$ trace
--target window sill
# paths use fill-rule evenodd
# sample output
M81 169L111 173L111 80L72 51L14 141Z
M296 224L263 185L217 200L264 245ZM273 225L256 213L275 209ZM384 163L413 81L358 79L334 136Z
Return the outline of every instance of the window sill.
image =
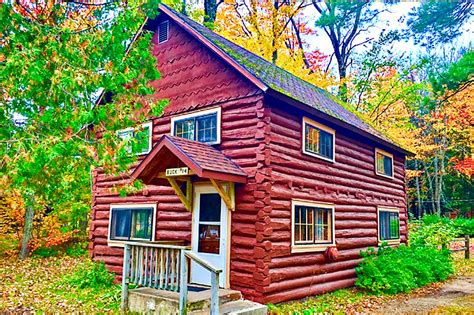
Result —
M390 176L376 172L375 173L376 175L382 177L386 178L391 179L393 180L394 178L393 174L392 176Z
M328 162L335 163L335 159L331 159L314 153L304 150L301 152L305 155L317 158Z
M107 245L110 247L124 247L124 243L127 242L143 242L144 244L149 243L153 243L153 241L142 239L131 239L129 240L108 240Z
M337 246L334 244L322 244L320 245L293 245L291 248L291 253L296 253L315 252L322 252L326 250L327 248Z
M388 245L400 245L400 239L395 239L397 240L392 240L380 241L378 242L378 246L380 246L384 243L386 243Z

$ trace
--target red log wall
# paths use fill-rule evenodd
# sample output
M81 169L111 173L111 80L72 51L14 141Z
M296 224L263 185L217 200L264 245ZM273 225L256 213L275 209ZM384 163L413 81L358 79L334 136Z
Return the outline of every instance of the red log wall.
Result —
M240 290L248 296L254 295L255 281L253 275L256 268L253 257L255 238L258 193L254 193L258 176L258 165L263 116L263 97L260 91L213 55L204 47L174 24L170 22L170 34L168 42L157 44L156 36L151 40L154 44L152 49L158 60L157 67L163 77L151 84L156 88L156 97L160 99L168 98L170 102L162 116L153 119L153 144L163 135L170 133L170 120L173 115L195 110L221 106L221 144L217 146L225 155L231 158L249 174L248 185L236 185L236 210L232 213L231 256L230 281L232 288ZM121 275L123 248L107 246L110 204L139 203L157 203L156 224L156 240L185 240L189 243L191 239L191 214L186 211L170 187L158 186L149 186L143 191L132 196L122 197L112 190L113 186L127 181L128 177L118 177L108 176L99 170L95 170L93 178L92 203L90 234L90 252L93 259L104 261L108 269Z
M355 279L354 268L360 260L359 250L377 245L377 206L394 206L400 209L402 242L406 242L406 216L404 174L404 157L394 154L394 181L374 175L374 143L348 133L330 124L322 123L336 130L336 163L330 163L301 153L301 130L302 112L273 100L265 100L259 91L176 25L170 22L170 39L158 46L155 35L153 49L162 78L152 83L156 90L156 98L169 98L170 104L161 117L153 119L153 143L170 131L170 120L172 115L202 108L222 106L221 144L216 147L241 166L249 175L248 184L236 186L236 209L231 215L230 285L234 289L242 291L245 297L262 302L279 302L321 293L352 285ZM114 185L128 179L108 176L98 170L94 172L90 238L90 248L92 259L105 261L109 269L120 274L122 267L122 248L107 246L108 226L110 203L157 203L156 226L156 240L191 240L191 214L187 212L169 187L150 186L141 193L123 198L111 190ZM335 263L326 263L321 252L291 254L291 198L335 203L335 216L336 240L339 256Z
M376 144L295 109L289 111L287 105L281 104L274 100L267 100L266 105L269 119L270 135L267 140L267 148L271 163L263 183L270 186L270 206L263 221L269 221L265 228L267 232L261 238L263 246L260 259L264 262L261 271L264 297L263 302L276 303L322 293L353 285L355 278L355 267L360 261L360 250L378 245L377 206L397 207L400 211L400 225L401 242L407 242L407 218L404 164L404 156L382 147L381 148L394 154L394 180L375 175L374 164L374 149ZM291 199L330 203L335 204L335 238L339 256L335 263L327 263L322 252L291 253ZM336 130L335 164L302 153L302 119L303 115Z

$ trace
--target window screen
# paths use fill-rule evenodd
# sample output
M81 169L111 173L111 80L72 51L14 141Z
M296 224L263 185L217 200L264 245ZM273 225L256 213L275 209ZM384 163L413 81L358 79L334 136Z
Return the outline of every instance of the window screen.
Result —
M333 160L333 134L311 125L305 122L305 151L311 153Z
M152 240L152 228L153 208L143 207L145 208L112 208L112 216L110 230L110 240Z
M217 120L217 113L213 113L207 115L197 116L175 121L174 124L174 134L175 136L184 138L205 143L213 143L217 142L217 135L218 131Z
M303 206L295 206L294 217L294 241L295 245L316 244L327 244L332 243L333 238L332 231L332 209L327 208L323 208Z
M376 161L377 173L380 174L392 177L393 175L392 162L392 157L386 155L380 152L376 152Z
M379 236L380 240L394 240L399 239L399 213L392 211L385 211L379 210Z
M131 154L136 154L140 155L149 152L151 148L151 143L150 145L152 132L151 124L143 124L140 128L132 129L128 129L117 132L117 137L125 142L125 147L127 151Z

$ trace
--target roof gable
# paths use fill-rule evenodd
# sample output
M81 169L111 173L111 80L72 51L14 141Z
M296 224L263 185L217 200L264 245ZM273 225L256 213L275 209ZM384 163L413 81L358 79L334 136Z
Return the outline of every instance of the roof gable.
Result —
M363 134L396 150L405 154L411 153L402 148L391 139L364 121L356 115L335 101L330 93L310 83L303 80L217 34L186 16L177 12L162 4L158 8L193 35L204 44L210 48L263 91L270 91L285 97L290 100L298 102L318 111L340 123L345 127L352 130L359 131Z

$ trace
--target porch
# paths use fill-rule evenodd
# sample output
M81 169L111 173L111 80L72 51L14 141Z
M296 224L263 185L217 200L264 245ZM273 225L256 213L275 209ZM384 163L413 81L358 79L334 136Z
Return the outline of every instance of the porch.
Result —
M192 252L189 247L180 245L126 242L124 246L124 259L122 281L122 300L121 309L125 311L153 314L245 314L266 315L266 306L242 299L240 291L219 288L219 280L222 270L216 268ZM210 272L211 287L189 283L188 271L191 262L197 263Z
M132 179L138 179L149 185L166 185L172 188L186 210L192 213L191 246L151 243L125 242L123 273L123 293L122 308L142 312L146 310L158 314L186 313L191 310L205 314L266 314L266 307L256 303L242 300L240 292L229 290L231 223L231 214L235 207L235 184L247 182L247 175L239 166L214 147L206 144L181 138L165 135L158 142L147 156L137 167L132 174ZM129 285L140 287L129 292Z

